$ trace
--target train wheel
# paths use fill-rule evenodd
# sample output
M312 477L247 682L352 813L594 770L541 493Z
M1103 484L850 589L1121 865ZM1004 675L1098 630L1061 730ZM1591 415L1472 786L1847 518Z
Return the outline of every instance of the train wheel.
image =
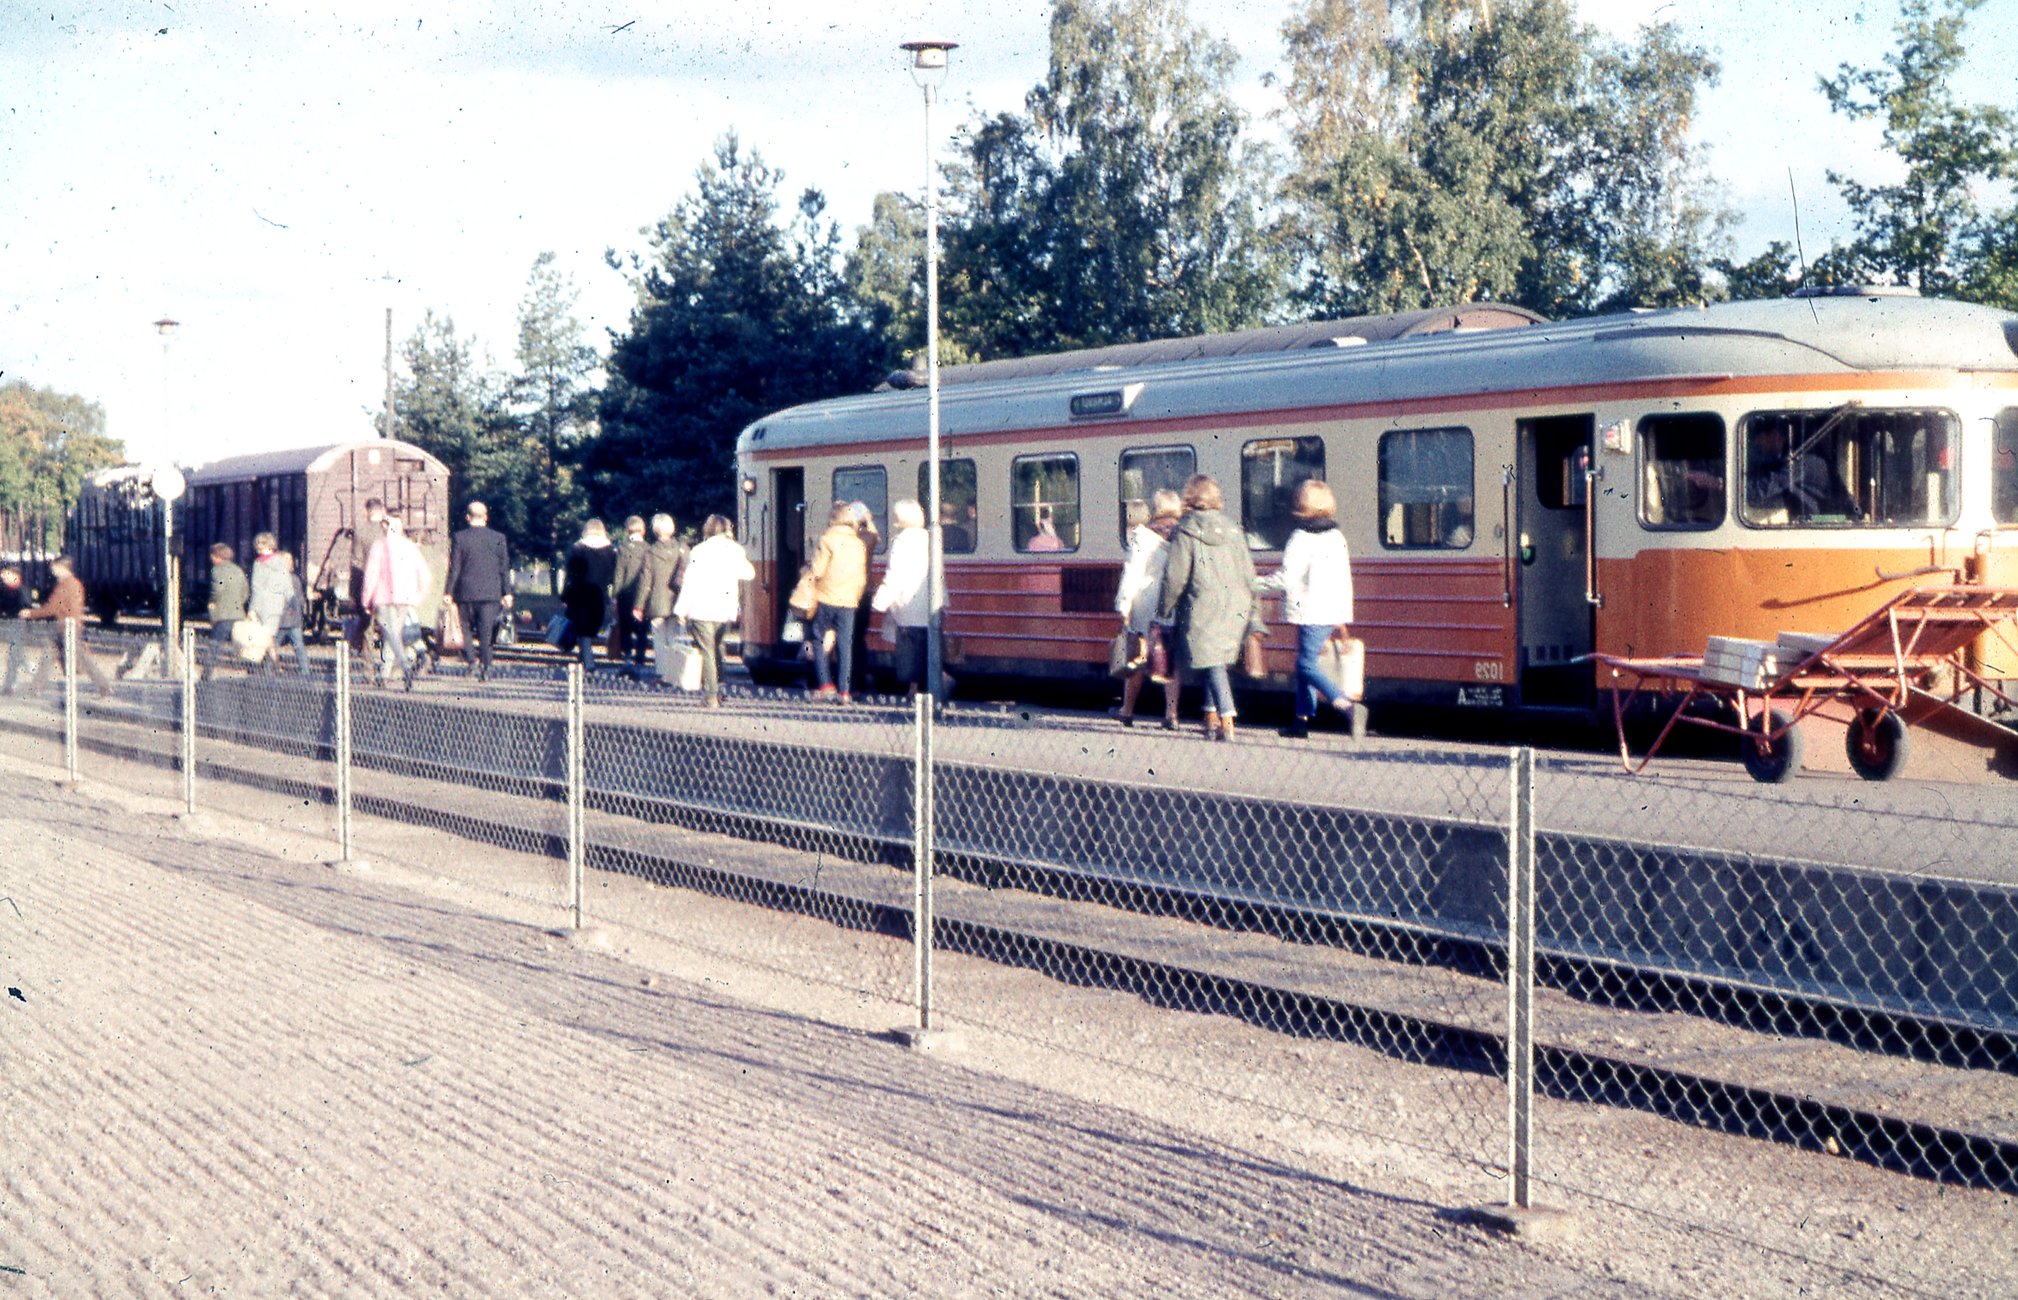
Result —
M1908 730L1902 718L1894 711L1864 710L1847 728L1846 739L1847 756L1852 769L1862 778L1873 781L1889 780L1900 772L1906 763L1910 750Z
M1757 782L1773 784L1786 781L1801 768L1804 744L1802 733L1790 725L1787 715L1779 710L1767 710L1757 719L1761 730L1740 737L1740 755L1748 774ZM1780 733L1777 740L1767 738L1776 732Z

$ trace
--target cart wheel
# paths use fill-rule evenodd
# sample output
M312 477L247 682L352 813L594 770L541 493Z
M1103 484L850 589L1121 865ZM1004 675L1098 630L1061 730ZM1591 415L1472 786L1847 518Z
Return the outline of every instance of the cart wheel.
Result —
M1765 711L1757 720L1762 728L1760 732L1748 732L1739 739L1740 756L1749 775L1758 782L1772 784L1786 781L1801 768L1804 744L1802 732L1790 726L1785 712L1775 709ZM1777 740L1766 739L1772 732L1782 732Z
M1908 730L1903 720L1896 712L1869 709L1861 712L1847 728L1846 737L1847 756L1852 769L1862 778L1873 781L1890 780L1903 769L1910 751Z

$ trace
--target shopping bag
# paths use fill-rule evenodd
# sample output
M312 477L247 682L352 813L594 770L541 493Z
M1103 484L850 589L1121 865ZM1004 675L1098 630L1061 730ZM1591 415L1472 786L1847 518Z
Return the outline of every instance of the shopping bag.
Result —
M234 621L231 630L231 640L238 657L248 663L260 663L273 645L273 635L258 619L244 618Z
M810 620L817 610L818 603L814 591L814 580L811 567L803 569L796 584L788 598L788 606L803 618Z
M1125 629L1114 637L1110 645L1109 670L1110 676L1120 678L1128 677L1136 670L1137 664L1133 655L1133 635Z
M1362 640L1334 632L1320 651L1319 662L1320 671L1348 699L1358 701L1364 697L1364 676L1365 646Z
M444 601L438 625L437 644L439 651L446 654L459 654L465 649L465 632L459 609L453 602Z
M1263 634L1257 631L1249 633L1243 644L1241 666L1246 676L1257 678L1265 677L1267 671L1265 659Z
M668 618L655 622L652 633L654 668L661 681L682 691L699 691L702 679L702 651L684 632L677 620Z

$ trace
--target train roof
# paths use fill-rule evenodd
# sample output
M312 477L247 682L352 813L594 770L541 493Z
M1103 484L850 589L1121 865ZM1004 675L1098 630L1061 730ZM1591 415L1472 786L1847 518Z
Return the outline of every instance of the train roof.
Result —
M400 458L421 460L437 471L446 473L446 468L438 458L418 446L403 441L369 437L343 442L246 454L185 467L186 481L192 485L289 474L319 472L334 464L342 455L354 451L390 453Z
M1875 293L1719 304L1707 307L1633 312L1509 328L1402 333L1349 346L1304 345L1265 353L1200 351L1182 359L1154 359L1126 365L1086 364L1087 352L1032 359L1028 371L1006 370L1016 362L942 370L942 430L945 436L1059 427L1071 423L1071 401L1097 399L1120 409L1094 410L1135 421L1666 379L1875 372L1978 371L2018 372L2018 315L1973 304ZM896 389L811 403L775 413L743 429L739 452L924 437L927 395L921 389ZM968 381L948 377L990 366L1006 368Z

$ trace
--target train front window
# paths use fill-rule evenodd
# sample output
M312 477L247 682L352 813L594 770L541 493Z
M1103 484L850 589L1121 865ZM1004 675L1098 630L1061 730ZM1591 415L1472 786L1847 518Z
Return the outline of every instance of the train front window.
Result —
M1325 456L1323 440L1315 436L1256 440L1243 445L1241 455L1241 486L1242 520L1251 550L1281 550L1296 526L1292 510L1296 489L1304 480L1325 478Z
M1638 442L1641 461L1641 521L1649 529L1705 529L1715 527L1725 519L1725 427L1722 418L1713 414L1648 415L1638 423Z
M887 546L890 527L887 513L888 505L887 472L882 466L840 468L834 471L832 481L833 501L860 502L869 509L877 532L876 553L881 553Z
M2018 524L2018 406L2000 410L1994 421L1992 485L1993 521L1999 524Z
M1752 527L1915 527L1952 524L1957 514L1956 449L1959 443L1959 420L1949 411L1929 409L1867 409L1851 404L1829 410L1754 412L1743 419L1740 518Z
M1023 553L1062 552L1078 550L1080 535L1080 498L1078 457L1072 453L1017 457L1011 464L1012 531L1015 548Z
M976 462L971 459L942 460L940 470L942 545L945 554L973 553L977 547L978 527ZM922 504L929 502L929 466L921 463L918 470L918 500Z
M1126 450L1120 456L1120 534L1125 548L1127 536L1129 507L1138 501L1148 510L1154 494L1161 489L1181 494L1184 486L1195 471L1196 459L1194 448L1184 446Z
M1475 534L1474 457L1472 432L1465 427L1389 431L1380 437L1378 493L1382 544L1395 549L1433 548L1461 549L1471 545Z

